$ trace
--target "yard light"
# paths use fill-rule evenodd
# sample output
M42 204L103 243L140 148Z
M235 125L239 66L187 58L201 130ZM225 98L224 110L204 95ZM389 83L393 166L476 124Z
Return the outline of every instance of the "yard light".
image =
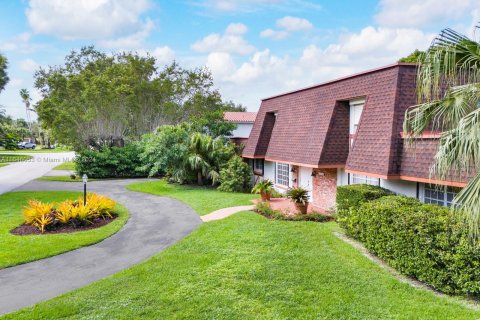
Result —
M85 174L84 173L82 177L84 189L84 207L86 204L86 192L87 188L86 188L88 180L88 176Z

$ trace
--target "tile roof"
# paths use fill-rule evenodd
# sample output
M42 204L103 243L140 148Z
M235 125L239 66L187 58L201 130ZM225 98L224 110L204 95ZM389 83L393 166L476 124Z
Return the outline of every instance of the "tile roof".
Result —
M224 115L224 120L228 121L229 122L254 122L256 118L257 114L257 112L225 112Z

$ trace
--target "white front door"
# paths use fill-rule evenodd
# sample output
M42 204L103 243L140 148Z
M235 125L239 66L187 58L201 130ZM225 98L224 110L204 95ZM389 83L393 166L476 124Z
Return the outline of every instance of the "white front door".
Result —
M309 191L310 202L312 202L312 194L313 182L311 174L312 174L312 168L303 167L299 167L299 172L298 176L299 180L299 184L298 182L299 187L303 188Z

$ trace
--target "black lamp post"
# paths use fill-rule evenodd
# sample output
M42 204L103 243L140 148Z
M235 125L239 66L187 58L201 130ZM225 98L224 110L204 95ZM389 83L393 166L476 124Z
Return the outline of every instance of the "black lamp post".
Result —
M88 177L85 173L82 177L84 189L84 207L86 204L86 195L87 185Z

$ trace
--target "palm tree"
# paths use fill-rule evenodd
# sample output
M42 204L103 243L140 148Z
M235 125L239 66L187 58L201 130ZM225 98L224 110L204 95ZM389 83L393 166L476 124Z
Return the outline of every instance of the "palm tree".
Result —
M219 174L213 164L214 153L219 143L220 143L218 139L214 139L210 136L200 133L196 133L192 135L190 142L189 153L187 159L187 164L197 175L197 182L199 186L204 184L203 178L212 179L213 185L218 180Z
M410 143L425 130L442 131L434 163L431 169L431 174L441 179L445 179L451 174L463 175L475 170L477 174L455 198L452 208L463 216L468 225L471 237L475 241L480 240L480 43L449 29L444 29L433 42L431 46L419 59L419 69L417 77L417 88L419 104L410 108L406 113L404 125L404 131L411 136ZM475 28L480 29L480 25Z
M28 90L26 89L21 89L19 93L22 100L25 105L26 111L27 121L28 127L30 131L31 135L32 135L31 121L30 112L33 109L30 109L30 103L32 99L31 98Z

